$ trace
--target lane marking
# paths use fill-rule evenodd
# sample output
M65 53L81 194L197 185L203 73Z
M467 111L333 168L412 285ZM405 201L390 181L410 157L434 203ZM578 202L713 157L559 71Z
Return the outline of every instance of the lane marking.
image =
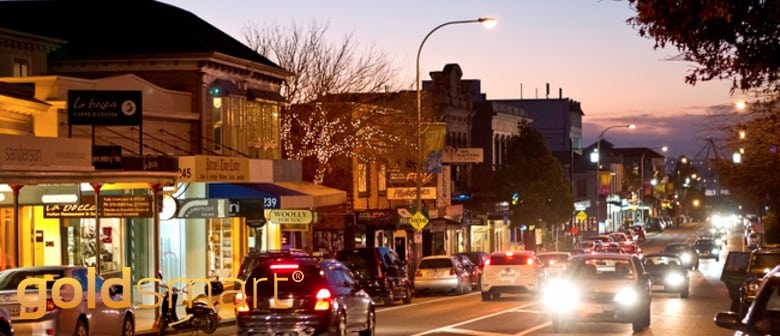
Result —
M377 313L381 312L390 311L406 308L418 306L433 303L449 300L460 298L467 296L473 295L480 294L480 292L473 292L475 293L470 293L462 295L450 297L446 297L435 299L429 301L406 304L388 307L376 308Z
M513 336L510 334L498 333L483 331L479 331L466 329L452 328L447 328L443 330L441 330L442 332L462 334L466 335L481 336Z
M422 332L410 336L421 336L437 332L443 331L449 328L454 328L481 320L493 317L498 315L503 314L525 308L530 306L539 304L539 302L529 302L529 303L514 307L504 310L485 315L471 319L448 325L433 329Z

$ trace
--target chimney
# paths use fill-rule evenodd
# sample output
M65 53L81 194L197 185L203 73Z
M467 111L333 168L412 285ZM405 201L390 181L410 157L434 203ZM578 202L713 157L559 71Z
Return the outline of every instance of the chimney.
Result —
M546 83L546 99L549 99L550 89L550 84L548 83Z
M563 99L562 88L559 88L559 99Z

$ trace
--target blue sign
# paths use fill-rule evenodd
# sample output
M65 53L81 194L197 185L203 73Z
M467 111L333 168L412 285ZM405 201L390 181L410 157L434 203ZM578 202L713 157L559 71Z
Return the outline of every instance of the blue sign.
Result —
M524 224L522 225L520 225L520 229L521 231L525 231L527 230L527 226Z

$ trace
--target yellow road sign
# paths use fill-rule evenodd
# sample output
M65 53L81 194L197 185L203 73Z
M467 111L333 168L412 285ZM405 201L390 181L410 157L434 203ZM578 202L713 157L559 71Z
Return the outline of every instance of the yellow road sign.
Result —
M576 219L580 221L584 221L586 220L588 216L587 215L584 211L577 212Z
M409 224L418 231L422 231L422 229L426 226L429 221L422 213L418 211L409 219Z

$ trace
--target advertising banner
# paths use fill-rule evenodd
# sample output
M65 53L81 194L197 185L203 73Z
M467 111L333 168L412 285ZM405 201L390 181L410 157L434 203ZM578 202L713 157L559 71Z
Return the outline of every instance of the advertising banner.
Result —
M611 172L607 171L601 171L603 172L599 172L599 195L603 196L604 195L609 195L611 192Z
M425 162L424 167L424 171L428 173L442 173L442 164L443 152L446 141L446 123L430 123L425 125L425 131L423 135L423 146Z

